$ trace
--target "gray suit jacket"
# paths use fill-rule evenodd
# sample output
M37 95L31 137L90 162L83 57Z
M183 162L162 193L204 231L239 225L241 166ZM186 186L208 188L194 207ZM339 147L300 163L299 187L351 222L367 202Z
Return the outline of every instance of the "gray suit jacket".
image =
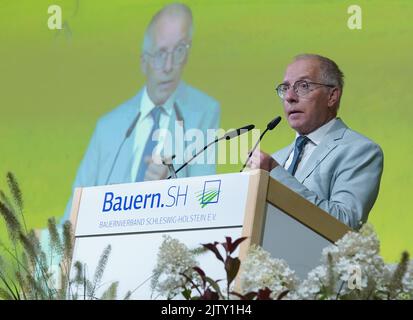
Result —
M77 173L73 188L104 185L109 176L111 166L115 163L108 184L133 182L131 178L131 171L135 158L133 152L134 139L135 131L124 143L115 162L115 158L118 149L125 137L125 133L138 113L140 108L143 91L142 89L138 94L101 118L98 122L86 152ZM174 138L175 130L175 120L183 121L183 127L185 131L196 128L202 131L203 137L207 137L207 129L218 129L220 118L220 110L219 103L214 99L181 81L176 91L175 106L176 110L170 120L169 130ZM216 169L215 164L199 163L195 161L179 172L178 177L185 177L215 174ZM184 142L184 136L172 144L176 147L175 153L177 155L174 166L176 170L183 161L181 154L187 145L179 145ZM69 218L72 199L69 199L62 222ZM203 140L201 147L208 142ZM138 126L133 130L139 130Z
M322 141L315 149L306 163L294 177L283 168L294 145L293 144L275 153L272 157L281 165L271 170L271 176L319 207L354 229L358 229L362 223L366 222L370 211L377 197L383 168L383 152L379 146L367 138L347 127L339 118Z

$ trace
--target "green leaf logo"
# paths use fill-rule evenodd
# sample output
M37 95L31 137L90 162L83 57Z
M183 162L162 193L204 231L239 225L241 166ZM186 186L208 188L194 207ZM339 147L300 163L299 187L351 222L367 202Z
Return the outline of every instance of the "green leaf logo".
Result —
M216 190L212 189L209 190L196 192L196 196L201 206L201 208L203 208L208 204L212 203L216 203L215 199L218 198L219 191L215 189Z
M215 180L211 181L205 181L203 190L195 193L197 199L200 204L201 208L203 208L207 205L213 203L217 203L219 199L220 189L221 185L221 181L219 180Z

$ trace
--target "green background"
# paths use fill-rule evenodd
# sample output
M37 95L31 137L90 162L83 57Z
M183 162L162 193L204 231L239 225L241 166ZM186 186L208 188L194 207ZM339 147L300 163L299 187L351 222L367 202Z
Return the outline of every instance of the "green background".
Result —
M330 57L337 62L347 76L340 115L349 126L379 143L385 153L385 165L379 197L370 215L382 243L382 253L387 261L397 261L404 248L413 253L413 223L411 198L413 151L411 127L413 112L412 67L413 1L262 1L197 0L185 2L194 10L195 34L190 59L184 74L184 80L219 100L222 108L222 128L233 128L252 122L261 130L272 117L282 113L282 107L274 91L275 84L281 81L286 66L294 55L301 53L316 53ZM168 1L128 0L109 1L91 0L0 0L0 189L6 190L5 172L12 171L20 182L24 194L26 219L31 227L40 228L45 226L47 218L53 215L62 216L75 174L98 118L136 93L145 82L140 70L139 55L144 29L153 14ZM261 147L269 153L290 143L295 135L285 120L266 137ZM57 4L62 7L65 28L61 31L47 29L48 5ZM356 3L362 7L362 30L349 30L347 7ZM218 172L231 172L239 170L239 165L221 165ZM5 227L0 225L0 238L4 238Z

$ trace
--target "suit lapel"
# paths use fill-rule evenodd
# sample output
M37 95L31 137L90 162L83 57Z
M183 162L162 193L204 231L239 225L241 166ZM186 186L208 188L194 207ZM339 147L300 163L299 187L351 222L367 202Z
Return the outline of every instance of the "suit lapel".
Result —
M334 125L320 144L316 148L313 152L305 165L296 175L296 179L302 183L317 167L327 156L330 152L336 148L339 140L341 140L347 127L342 121L339 117Z

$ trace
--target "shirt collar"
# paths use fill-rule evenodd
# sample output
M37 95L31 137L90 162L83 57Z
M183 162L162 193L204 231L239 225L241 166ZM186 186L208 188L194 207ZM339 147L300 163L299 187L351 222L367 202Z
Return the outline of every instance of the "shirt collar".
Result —
M337 120L338 119L334 118L328 122L312 132L310 134L306 135L315 145L319 145L320 143L334 124ZM296 139L299 135L298 132L297 134L296 132Z
M145 119L155 107L155 105L150 98L147 91L147 87L145 86L141 102L141 106L140 110L141 114L141 119ZM166 115L171 116L173 108L174 103L175 101L176 91L176 89L162 106L162 112L168 114Z

